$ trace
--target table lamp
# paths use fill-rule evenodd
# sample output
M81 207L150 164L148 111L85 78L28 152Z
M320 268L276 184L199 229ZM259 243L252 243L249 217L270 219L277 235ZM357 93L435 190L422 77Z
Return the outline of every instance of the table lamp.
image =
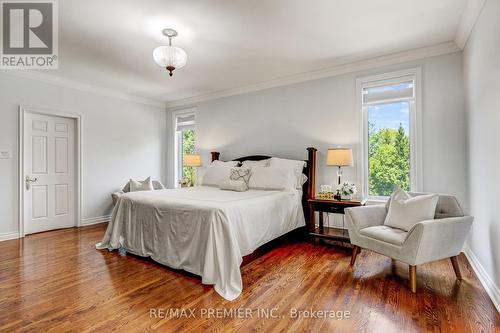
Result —
M338 175L338 185L341 185L342 167L353 166L353 156L351 148L332 148L328 150L326 160L326 166L337 166L338 168L337 177ZM335 199L340 200L340 193L337 189L337 193L334 197Z
M185 154L183 158L183 166L188 167L194 168L201 167L202 165L201 156L198 154ZM192 172L190 182L192 187L195 183L195 177L194 172Z

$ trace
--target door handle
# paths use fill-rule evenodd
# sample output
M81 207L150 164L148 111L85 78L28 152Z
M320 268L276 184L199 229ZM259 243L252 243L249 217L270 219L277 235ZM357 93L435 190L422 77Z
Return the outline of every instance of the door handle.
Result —
M37 178L31 178L28 174L25 178L26 188L26 190L29 190L31 184L36 182L37 180Z

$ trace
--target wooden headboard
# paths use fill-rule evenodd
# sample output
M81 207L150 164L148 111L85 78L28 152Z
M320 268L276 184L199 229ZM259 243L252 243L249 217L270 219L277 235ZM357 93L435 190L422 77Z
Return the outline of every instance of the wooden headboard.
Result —
M303 172L308 178L306 182L303 186L303 191L302 202L306 219L307 220L309 216L309 210L308 199L313 198L315 194L316 161L316 157L317 149L313 147L307 148L308 155L307 153L306 165L304 168ZM233 161L237 161L242 162L246 160L256 161L263 160L271 158L271 156L261 155L251 155L233 159ZM219 160L220 156L220 152L211 152L211 161Z

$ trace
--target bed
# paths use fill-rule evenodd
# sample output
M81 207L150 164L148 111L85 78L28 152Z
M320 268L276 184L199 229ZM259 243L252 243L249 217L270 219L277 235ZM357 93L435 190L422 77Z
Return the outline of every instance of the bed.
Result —
M121 197L113 211L111 220L102 241L95 247L110 250L120 249L139 256L150 257L155 261L175 269L180 269L201 276L203 284L213 284L216 292L228 300L233 300L241 294L243 288L240 267L245 257L249 257L252 253L263 245L275 239L305 226L304 210L307 209L307 200L314 192L314 170L316 150L308 147L308 157L304 172L308 179L301 190L276 191L251 189L245 192L225 191L215 187L199 186L188 188L126 193ZM245 156L235 161L262 160L270 157L264 156ZM220 153L212 153L212 160L218 160Z

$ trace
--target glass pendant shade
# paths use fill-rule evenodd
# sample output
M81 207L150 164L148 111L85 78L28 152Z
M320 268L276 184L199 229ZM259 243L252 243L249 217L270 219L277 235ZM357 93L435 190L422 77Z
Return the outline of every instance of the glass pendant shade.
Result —
M170 72L169 75L172 76L172 71L176 69L181 68L185 66L187 62L187 56L186 52L182 49L178 47L172 46L160 46L155 48L153 52L153 57L156 63L160 66L167 69Z

